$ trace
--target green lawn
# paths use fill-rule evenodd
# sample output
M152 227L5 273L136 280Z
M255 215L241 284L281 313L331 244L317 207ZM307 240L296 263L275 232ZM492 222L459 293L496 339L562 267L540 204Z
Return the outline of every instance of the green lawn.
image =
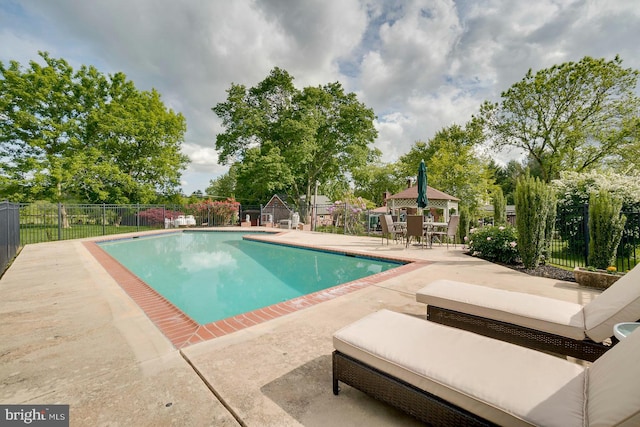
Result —
M583 254L578 254L570 252L566 241L559 240L555 239L552 244L550 257L548 261L551 264L562 268L571 269L576 266L581 267L585 267L586 266ZM629 255L623 256L619 256L615 264L619 271L624 271L629 270L635 266L640 260L640 249L636 246Z
M74 225L68 228L62 228L59 233L57 226L29 225L20 227L20 245L53 241L102 236L119 234L156 229L157 227L116 226L110 225L105 226L99 225Z

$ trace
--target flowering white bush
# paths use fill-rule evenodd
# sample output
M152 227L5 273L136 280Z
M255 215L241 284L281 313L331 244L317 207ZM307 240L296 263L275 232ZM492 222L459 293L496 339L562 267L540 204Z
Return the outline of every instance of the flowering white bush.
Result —
M581 173L575 172L565 171L561 173L561 178L552 181L552 185L556 192L559 207L579 205L588 203L590 194L603 189L623 201L623 209L640 206L640 177L636 176L622 175L612 172L598 172L594 171Z
M622 200L622 213L640 209L640 178L637 174L633 176L623 175L612 172L597 172L593 171L581 173L565 171L561 173L561 178L551 182L557 197L557 218L563 225L557 230L563 240L567 241L569 252L577 254L584 253L586 246L586 240L583 233L582 212L581 206L588 204L591 193L598 193L601 189L606 191L617 199ZM635 251L634 245L622 245L620 251Z

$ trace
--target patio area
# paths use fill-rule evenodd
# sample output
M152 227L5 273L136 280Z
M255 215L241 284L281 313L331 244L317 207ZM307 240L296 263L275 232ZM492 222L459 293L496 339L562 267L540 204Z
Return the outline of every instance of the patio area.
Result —
M599 292L572 283L530 276L464 254L462 247L434 245L432 249L396 244L381 244L381 238L337 235L293 230L263 237L272 241L410 260L428 261L420 267L347 294L220 337L177 349L89 252L81 239L26 246L0 281L0 402L4 404L70 404L70 425L145 425L288 426L365 425L376 426L421 425L410 417L345 385L338 397L332 394L331 371L332 333L368 314L383 308L424 318L427 308L415 301L415 292L435 279L448 279L547 296L582 304L590 302Z

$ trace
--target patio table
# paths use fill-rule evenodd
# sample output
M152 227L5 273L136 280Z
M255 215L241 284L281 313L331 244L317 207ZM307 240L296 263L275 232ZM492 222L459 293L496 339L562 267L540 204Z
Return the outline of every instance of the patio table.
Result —
M448 223L444 222L437 222L423 221L423 228L425 232L427 240L431 248L433 242L432 241L430 234L435 231L439 231L442 227L446 229L448 227ZM394 227L400 227L405 231L407 227L407 221L394 221Z
M425 227L425 231L428 237L429 243L431 247L433 243L433 236L431 235L433 232L446 230L448 226L448 223L444 222L426 222L422 225ZM437 241L440 243L440 240Z

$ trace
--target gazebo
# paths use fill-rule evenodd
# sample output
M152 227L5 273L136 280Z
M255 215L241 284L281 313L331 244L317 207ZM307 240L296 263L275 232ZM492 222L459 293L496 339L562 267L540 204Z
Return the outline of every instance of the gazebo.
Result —
M428 186L427 191L428 204L426 209L441 222L448 222L451 212L459 213L458 203L460 199ZM398 215L402 211L417 211L417 185L413 185L398 193L387 197L386 202L387 209L394 215Z

